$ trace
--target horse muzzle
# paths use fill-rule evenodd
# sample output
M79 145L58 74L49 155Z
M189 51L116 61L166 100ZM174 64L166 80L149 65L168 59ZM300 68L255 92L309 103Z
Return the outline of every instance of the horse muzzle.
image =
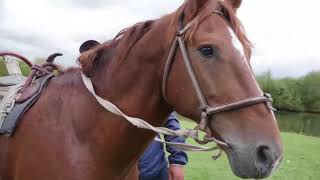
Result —
M229 162L233 172L236 176L247 179L251 178L256 179L261 179L269 177L278 167L282 159L282 147L279 145L267 145L249 146L241 148L234 146L230 145L230 148L227 149L226 152L228 156Z

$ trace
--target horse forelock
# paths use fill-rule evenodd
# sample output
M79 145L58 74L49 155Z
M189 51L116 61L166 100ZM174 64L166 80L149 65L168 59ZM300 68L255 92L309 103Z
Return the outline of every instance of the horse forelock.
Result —
M250 59L252 52L252 44L247 37L245 30L241 22L236 15L236 9L232 8L230 4L226 2L221 0L213 1L207 0L205 4L201 7L195 7L192 0L187 0L177 11L172 14L169 36L171 36L169 43L172 43L176 35L179 28L179 20L183 13L185 15L187 21L183 24L186 24L191 21L194 21L194 24L186 34L186 39L192 43L194 35L196 31L202 22L206 20L208 17L212 15L214 10L219 10L223 15L230 26L235 33L242 44L244 48L245 53L248 59ZM185 14L187 9L190 9L189 5L193 11L189 11Z
M228 3L224 1L219 1L218 4L218 8L223 14L227 20L230 24L231 28L233 29L239 40L242 44L244 48L245 54L248 60L249 60L252 54L252 49L253 45L252 44L248 38L245 31L244 27L242 23L236 15L236 13L234 9Z

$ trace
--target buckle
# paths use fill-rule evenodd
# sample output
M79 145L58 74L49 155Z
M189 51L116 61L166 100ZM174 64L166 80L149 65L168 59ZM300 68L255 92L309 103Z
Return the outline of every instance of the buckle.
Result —
M263 96L267 98L269 101L266 102L267 107L272 111L276 112L277 110L278 109L274 108L272 104L273 100L272 95L269 93L264 93L264 95Z

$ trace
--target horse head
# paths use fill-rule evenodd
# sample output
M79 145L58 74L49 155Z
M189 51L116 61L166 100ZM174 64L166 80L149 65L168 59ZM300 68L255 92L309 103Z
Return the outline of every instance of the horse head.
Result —
M250 64L251 50L251 44L245 35L243 27L236 15L237 11L241 4L241 0L227 0L223 1L209 0L188 0L175 14L179 21L172 22L171 27L179 31L168 59L164 75L164 95L166 102L178 112L202 124L204 129L214 137L228 145L227 147L222 146L228 157L231 168L236 175L243 178L261 178L268 177L278 166L282 158L282 145L276 119L268 101L255 101L257 97L263 97L264 95L255 78Z

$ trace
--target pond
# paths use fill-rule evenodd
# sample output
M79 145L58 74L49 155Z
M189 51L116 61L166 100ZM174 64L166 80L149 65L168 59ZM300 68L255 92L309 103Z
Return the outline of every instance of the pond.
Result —
M277 117L280 130L283 132L292 132L305 135L312 136L320 137L320 114L300 113L283 112L279 112L278 114L277 112Z
M283 112L277 112L276 114L278 122L279 127L282 133L283 132L290 132L309 136L320 137L320 113L317 114L313 113L303 113ZM189 121L191 121L185 118L180 115L178 115L178 119L183 119Z

